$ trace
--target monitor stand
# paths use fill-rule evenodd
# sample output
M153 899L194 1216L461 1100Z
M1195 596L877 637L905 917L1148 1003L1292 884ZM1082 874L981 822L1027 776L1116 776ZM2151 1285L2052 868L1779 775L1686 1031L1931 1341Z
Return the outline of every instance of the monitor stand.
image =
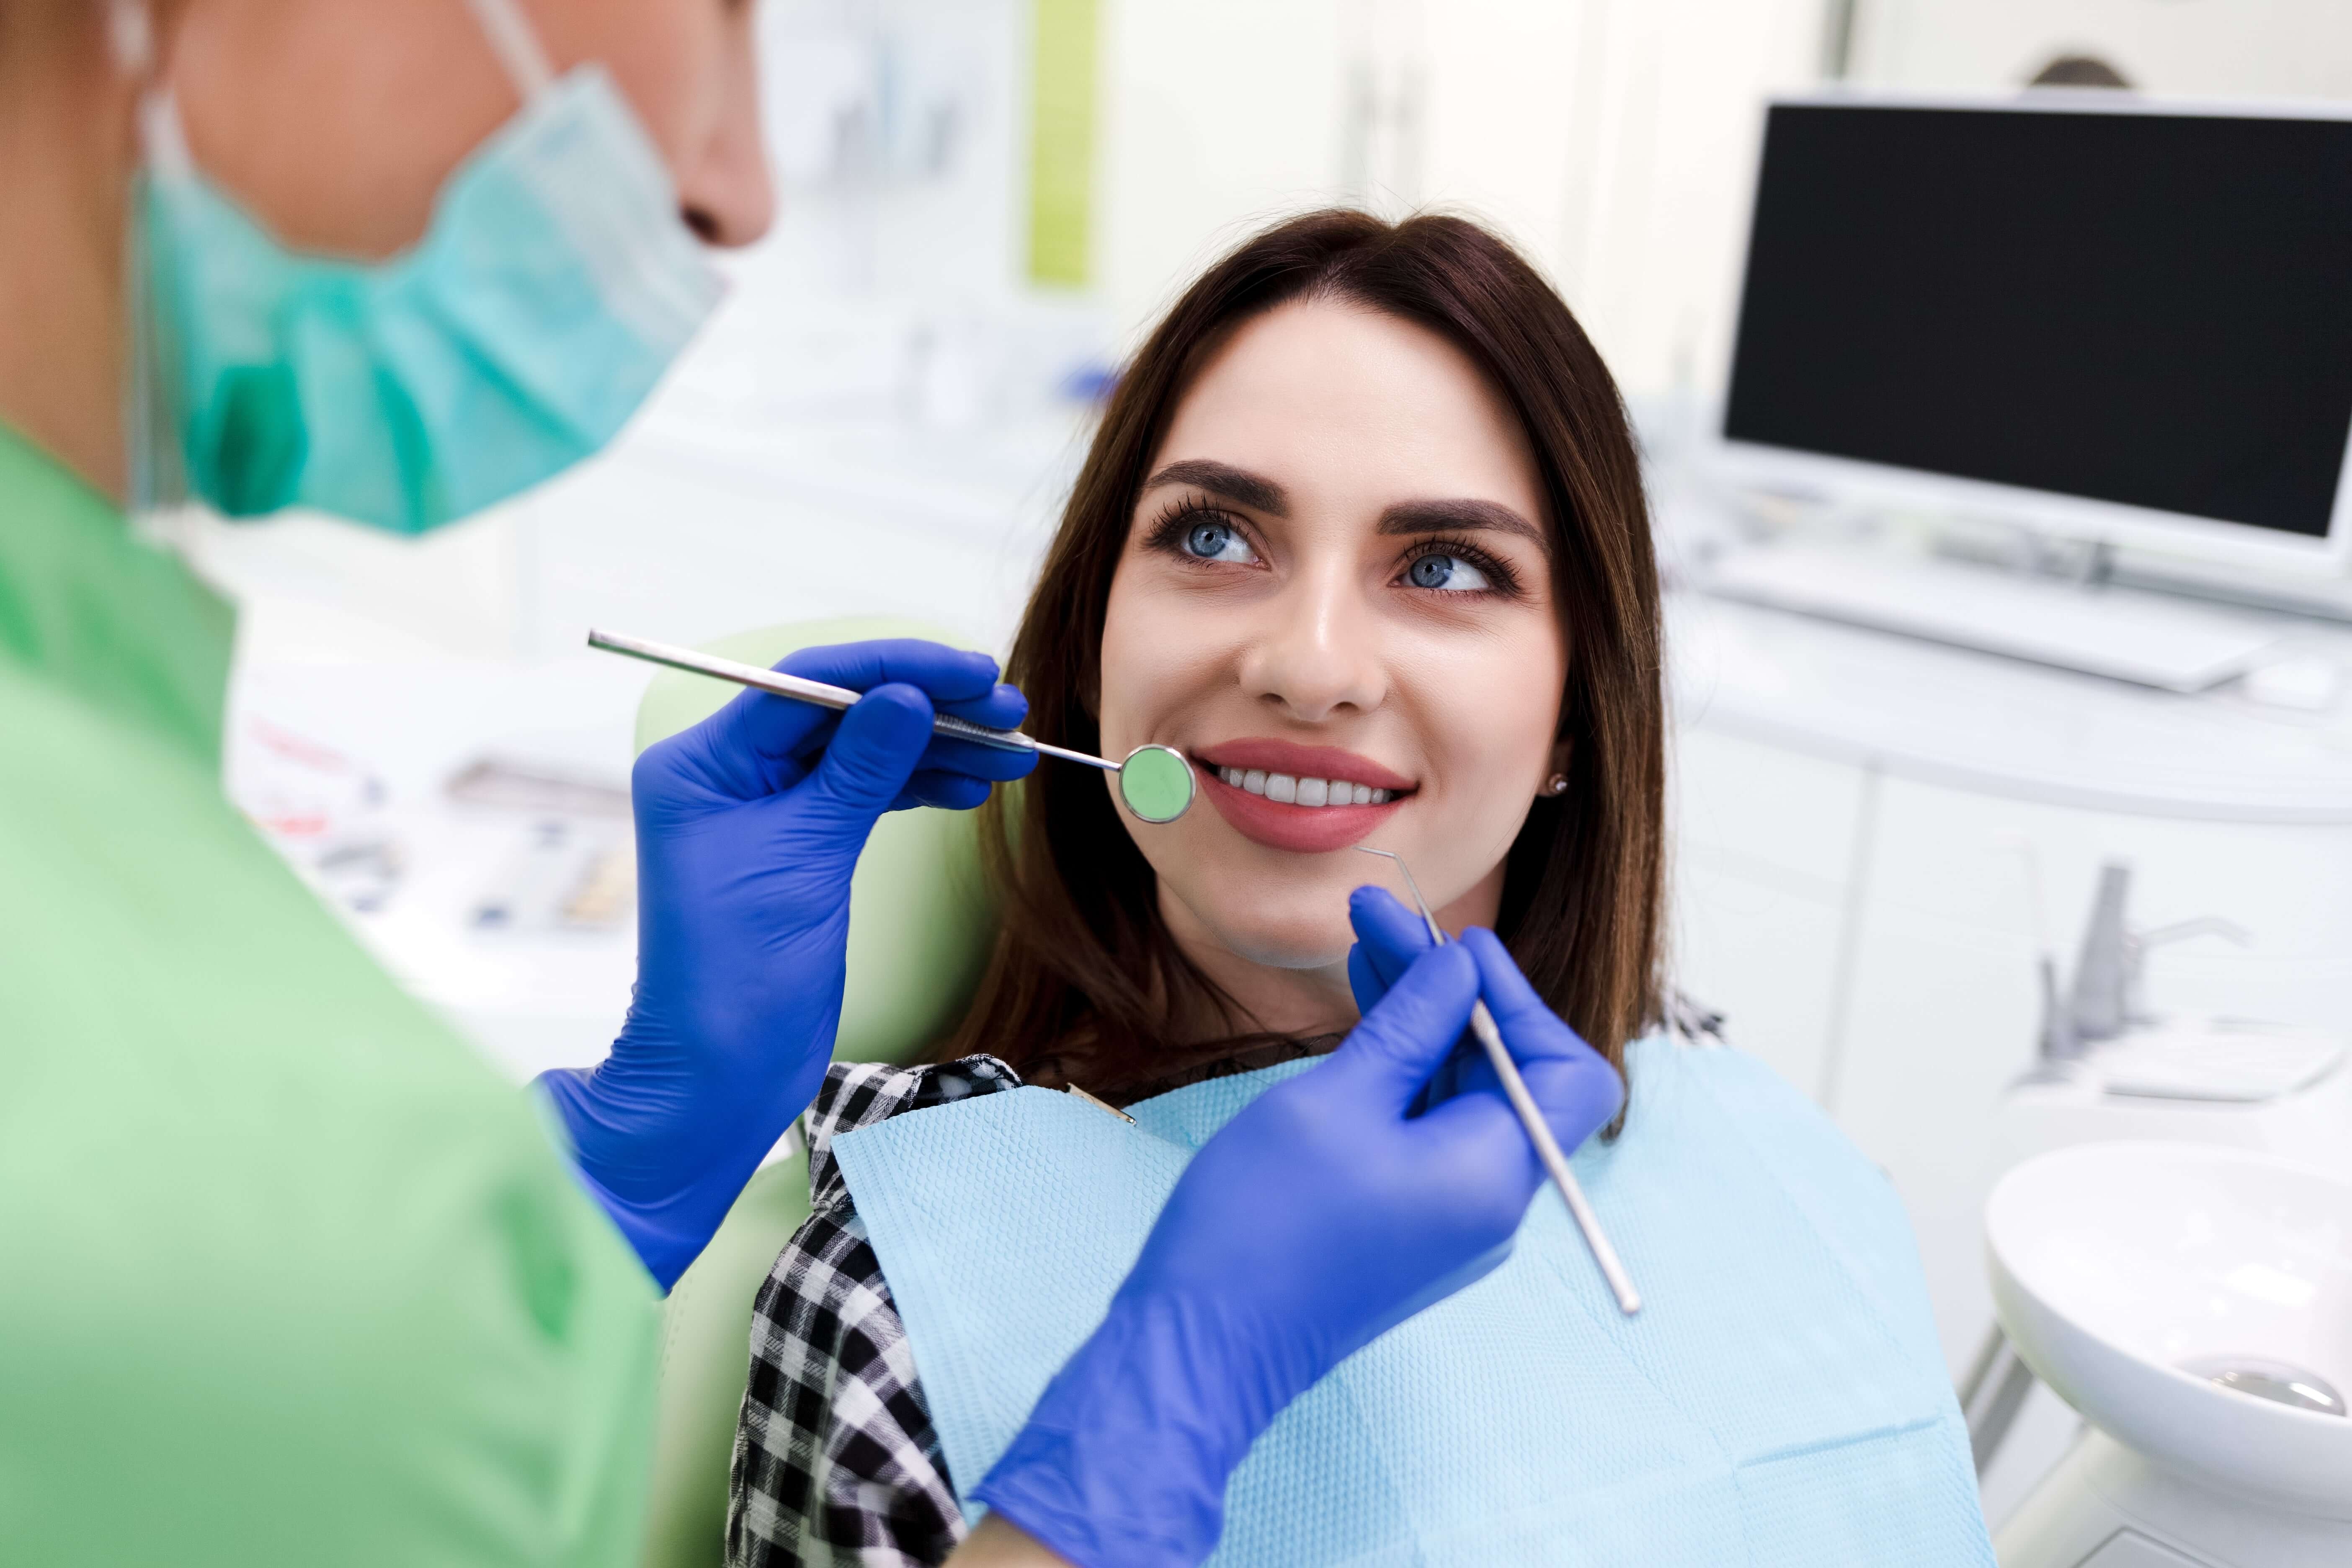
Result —
M2199 692L2247 672L2281 644L2284 629L2270 618L2107 584L2090 585L2022 575L1974 564L1866 546L1843 548L1813 543L1779 543L1738 550L1717 557L1696 585L1717 596L2181 693Z
M2352 623L2352 577L2335 568L2300 572L2292 576L2218 562L2195 561L2130 548L2121 548L2113 556L2111 580L2126 586L2256 610L2285 614L2344 624Z

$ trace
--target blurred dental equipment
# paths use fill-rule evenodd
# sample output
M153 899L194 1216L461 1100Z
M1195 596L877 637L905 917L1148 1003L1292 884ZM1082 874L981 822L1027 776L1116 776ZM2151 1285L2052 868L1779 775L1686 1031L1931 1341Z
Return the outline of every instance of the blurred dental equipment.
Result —
M2014 579L1936 561L1875 560L1870 552L1792 544L1735 553L1716 564L1705 585L1715 595L2184 693L2200 691L2254 669L2283 641L2280 629L2240 614L2084 595L2078 584Z
M544 764L483 756L467 765L444 786L446 800L462 807L514 815L526 828L472 900L466 919L478 931L593 931L614 929L635 913L635 877L628 790Z
M1007 751L1028 751L1090 766L1118 775L1120 796L1138 819L1156 825L1175 821L1187 811L1198 793L1191 763L1176 749L1152 742L1139 746L1121 763L1039 742L1021 731L989 728L950 715L937 715L932 728L938 733ZM817 706L845 711L861 698L860 692L625 635L590 630L588 646L651 662L736 683Z
M383 776L333 744L257 714L247 714L236 731L225 770L231 797L304 879L334 902L362 915L380 910L398 889L408 870L406 851L386 809L388 791Z
M2043 952L2045 1014L2037 1063L2003 1097L1991 1131L1992 1169L2002 1175L1983 1216L1997 1318L1960 1392L1980 1475L2013 1448L2049 1468L1998 1532L2002 1562L2013 1568L2107 1568L2113 1538L2124 1563L2174 1563L2174 1548L2230 1568L2284 1568L2340 1560L2352 1540L2342 1481L2317 1480L2352 1441L2340 1402L2352 1349L2326 1304L2352 1286L2352 1159L2343 1137L2352 1117L2347 1041L2326 1031L2241 1017L2157 1015L2143 1000L2147 954L2164 943L2208 934L2246 942L2235 923L2207 916L2140 931L2129 923L2130 866L2112 860L2103 868L2070 984ZM2053 1414L2088 1422L2059 1457L2033 1429ZM2072 1409L2034 1392L2039 1379Z
M2248 934L2230 921L2203 916L2142 931L2128 922L2132 868L2115 860L2104 867L2070 984L2060 986L2054 962L2043 956L2046 1009L2037 1062L2009 1088L1992 1129L1991 1155L1996 1171L2074 1143L2128 1138L2208 1142L2280 1155L2332 1169L2351 1181L2352 1075L2341 1071L2352 1048L2340 1034L2286 1023L2231 1016L2166 1016L2149 1010L2144 998L2147 956L2158 946L2210 934L2246 944Z
M2352 1560L2352 1430L2339 1389L2352 1384L2352 1341L2342 1317L2352 1278L2352 1180L2295 1161L2191 1142L2107 1142L2047 1152L2011 1170L1986 1206L1985 1236L1999 1316L2024 1361L2090 1423L2090 1428L2000 1533L2003 1568L2319 1568Z
M1491 1013L1482 999L1473 1005L1470 1026L1554 1184L1558 1187L1592 1257L1625 1316L1638 1313L1642 1300L1510 1056ZM1398 866L1433 943L1443 946L1449 939L1436 921L1406 862L1398 853L1358 845L1359 851L1390 859Z

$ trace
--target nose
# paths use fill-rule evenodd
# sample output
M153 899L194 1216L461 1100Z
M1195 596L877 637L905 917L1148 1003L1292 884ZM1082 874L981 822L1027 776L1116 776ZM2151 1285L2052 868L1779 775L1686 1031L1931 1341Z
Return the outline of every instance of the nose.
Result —
M1369 712L1380 707L1388 693L1388 673L1381 653L1376 617L1359 581L1336 561L1324 568L1302 573L1260 606L1262 617L1242 656L1240 676L1244 687L1257 700L1297 722L1319 723L1350 712Z
M678 174L681 218L707 245L730 247L747 246L764 237L775 221L777 200L761 127L757 56L747 37L742 47L730 51L719 115L692 163Z

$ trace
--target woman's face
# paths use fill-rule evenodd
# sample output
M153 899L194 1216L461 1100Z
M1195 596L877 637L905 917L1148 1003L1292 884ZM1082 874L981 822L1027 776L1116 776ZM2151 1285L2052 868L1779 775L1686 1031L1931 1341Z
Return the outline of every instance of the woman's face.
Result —
M1403 890L1391 866L1353 851L1359 843L1401 853L1449 925L1494 921L1507 849L1561 759L1554 748L1568 658L1550 581L1551 528L1533 458L1517 421L1465 355L1429 330L1358 306L1327 300L1286 305L1244 326L1206 364L1181 403L1138 501L1108 599L1098 697L1102 742L1112 758L1150 741L1175 746L1194 761L1203 799L1174 825L1123 820L1157 874L1162 908L1179 942L1214 969L1216 949L1259 965L1307 970L1345 962L1348 892L1368 881Z

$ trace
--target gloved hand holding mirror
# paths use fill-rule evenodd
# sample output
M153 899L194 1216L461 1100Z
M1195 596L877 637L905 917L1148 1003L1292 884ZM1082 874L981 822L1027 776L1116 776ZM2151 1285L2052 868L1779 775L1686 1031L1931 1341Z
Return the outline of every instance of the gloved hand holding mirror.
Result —
M996 784L1025 775L1035 756L934 732L940 715L1000 730L1019 724L1027 706L988 657L910 639L802 649L777 667L787 675L864 694L845 712L747 690L705 721L648 748L632 777L640 873L640 970L628 1018L608 1058L594 1069L551 1071L539 1080L562 1116L581 1173L666 1289L698 1254L763 1156L813 1097L831 1053L843 1004L851 877L874 824L885 811L924 805L969 810Z
M1121 801L1140 822L1161 826L1183 816L1198 795L1192 763L1174 747L1153 742L1137 746L1120 762L1041 742L1010 726L990 726L954 713L940 713L933 720L935 732L992 748L1029 752L1081 763L1114 774ZM587 636L591 647L740 684L818 707L843 710L855 704L858 692L781 671L772 671L659 642L593 629Z

